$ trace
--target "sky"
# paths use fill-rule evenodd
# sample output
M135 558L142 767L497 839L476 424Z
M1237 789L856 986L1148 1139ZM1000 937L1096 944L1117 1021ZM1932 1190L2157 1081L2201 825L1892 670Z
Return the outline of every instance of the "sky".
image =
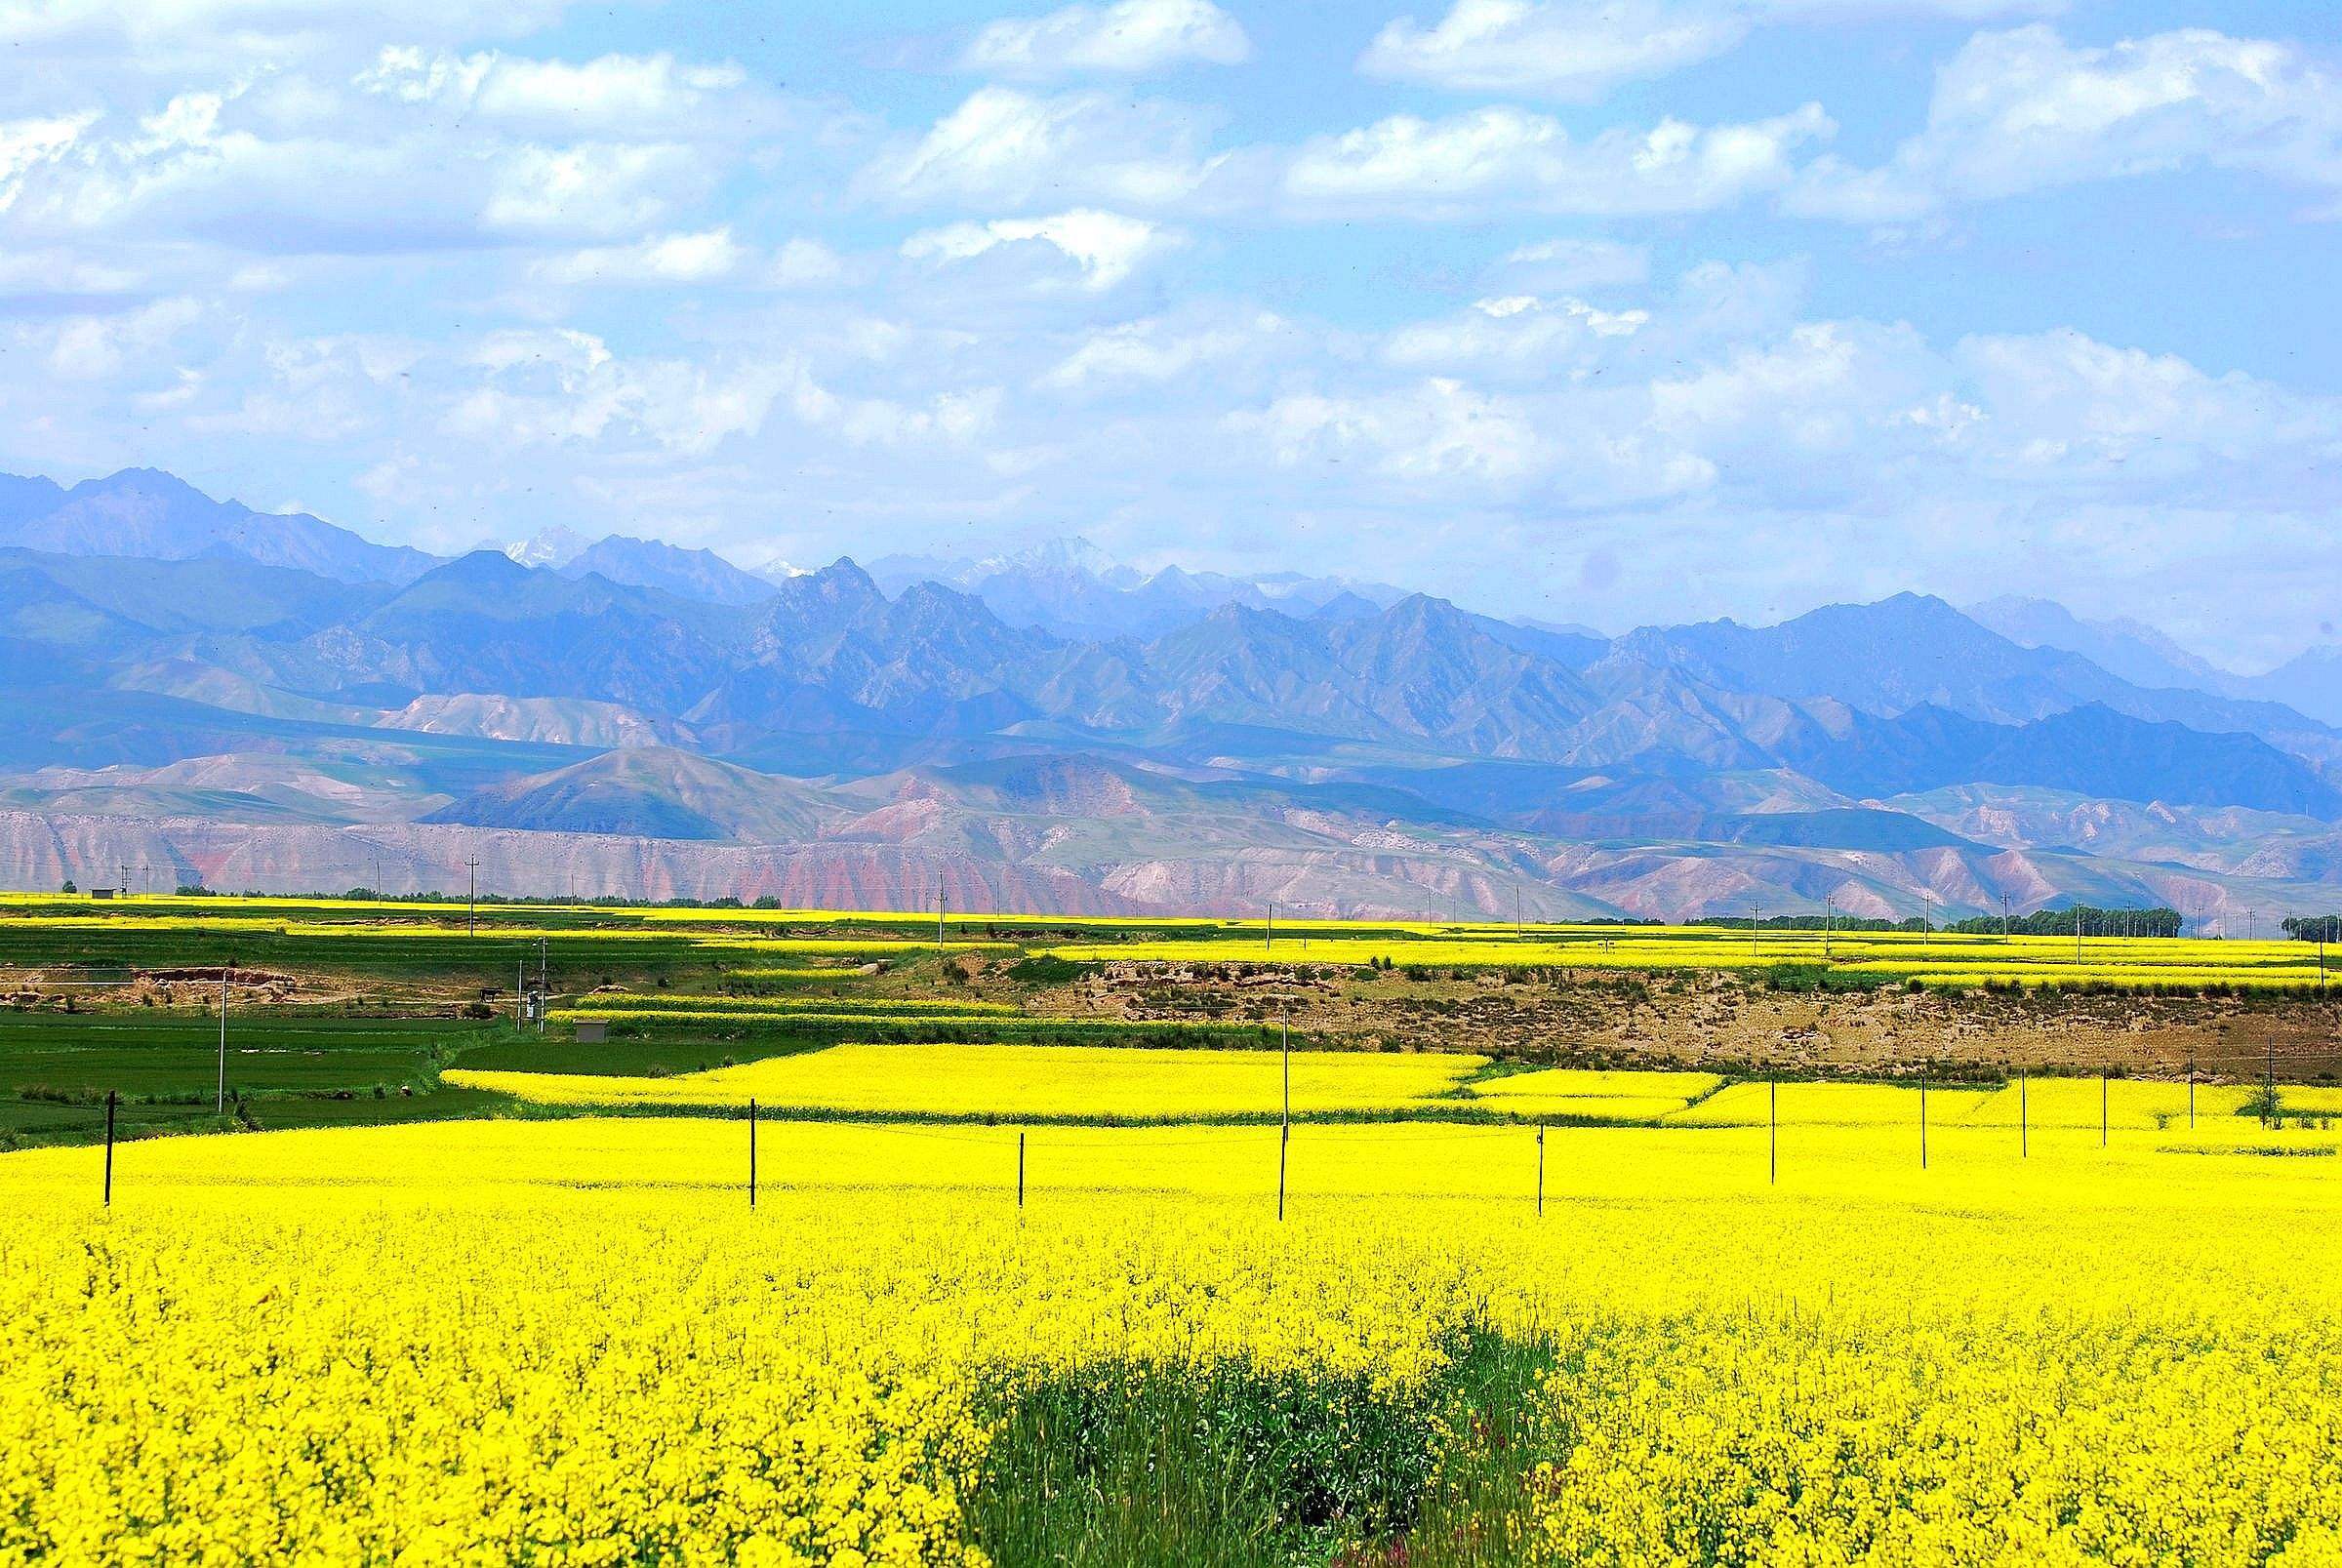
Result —
M558 526L714 547L747 566L902 552L980 553L1075 534L1135 564L1345 575L1423 588L1488 612L1608 628L1728 615L1756 623L1892 591L2052 596L2087 617L2134 617L2244 670L2336 639L2342 566L2342 20L2303 0L1169 0L566 4L566 0L0 0L0 469L73 481L145 464L265 509L306 509L373 537L450 551Z

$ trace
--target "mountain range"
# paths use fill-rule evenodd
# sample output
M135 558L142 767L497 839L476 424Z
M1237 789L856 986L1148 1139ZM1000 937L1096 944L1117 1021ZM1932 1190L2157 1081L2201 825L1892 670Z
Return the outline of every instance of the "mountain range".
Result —
M440 560L297 514L260 513L145 469L77 485L0 478L0 876L29 887L134 864L232 886L441 885L485 843L511 891L764 896L922 905L937 891L1014 907L1228 912L1264 904L1330 912L1693 915L1821 905L1881 914L2073 901L2171 903L2208 921L2331 907L2342 876L2342 710L2327 705L2342 655L2249 679L2218 670L2141 624L2086 622L2044 600L1998 600L1963 611L1920 593L1824 608L1769 627L1724 621L1626 632L1510 622L1371 582L1126 569L1077 540L972 562L903 558L753 574L715 554L641 539L554 537Z

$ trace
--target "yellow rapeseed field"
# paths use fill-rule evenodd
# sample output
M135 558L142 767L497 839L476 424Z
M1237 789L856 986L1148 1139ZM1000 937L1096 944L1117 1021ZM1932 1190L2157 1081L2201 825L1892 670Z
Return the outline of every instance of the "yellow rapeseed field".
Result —
M977 1562L967 1508L996 1436L979 1391L1000 1380L1129 1362L1360 1374L1396 1387L1433 1376L1468 1325L1553 1347L1543 1397L1556 1441L1528 1484L1478 1523L1485 1560L1528 1562L2330 1562L2342 1553L2342 1285L2294 1240L2333 1233L2342 1167L2330 1137L2241 1127L2060 1138L2019 1160L1998 1128L1950 1126L1925 1172L1896 1128L1800 1124L1785 1130L1776 1186L1763 1128L1574 1129L1547 1134L1542 1216L1530 1128L1304 1125L1291 1135L1289 1219L1275 1219L1275 1128L1030 1129L1027 1206L1013 1187L1017 1129L766 1125L759 1207L745 1204L745 1122L647 1118L441 1125L163 1141L119 1149L112 1210L98 1206L99 1149L0 1155L0 1562Z
M1284 1103L1283 1066L1279 1052L971 1044L849 1044L661 1079L464 1069L448 1071L446 1082L557 1106L745 1106L751 1099L772 1108L891 1114L1151 1118L1278 1114ZM1296 1051L1291 1058L1291 1104L1295 1113L1380 1111L1422 1106L1448 1093L1485 1060L1474 1056Z

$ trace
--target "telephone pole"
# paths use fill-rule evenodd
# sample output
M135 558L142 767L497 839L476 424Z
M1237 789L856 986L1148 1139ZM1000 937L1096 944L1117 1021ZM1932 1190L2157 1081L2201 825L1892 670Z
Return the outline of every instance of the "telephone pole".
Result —
M227 1013L229 993L229 981L232 965L222 967L219 1021L219 1062L216 1097L216 1115L224 1115L225 1058L227 1031Z
M476 854L467 855L466 864L468 878L467 905L467 936L476 936L476 874L478 860Z

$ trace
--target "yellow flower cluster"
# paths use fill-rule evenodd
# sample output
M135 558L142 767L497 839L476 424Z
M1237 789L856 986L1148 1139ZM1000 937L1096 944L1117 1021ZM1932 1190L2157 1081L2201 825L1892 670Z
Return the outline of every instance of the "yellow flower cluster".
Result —
M1999 1126L1950 1126L1923 1171L1901 1125L1786 1125L1775 1185L1764 1126L1562 1129L1546 1134L1542 1216L1532 1129L1423 1123L1297 1127L1285 1154L1290 1219L1275 1220L1276 1128L1028 1129L1028 1204L1015 1201L1018 1129L764 1124L758 1207L746 1204L747 1125L737 1120L644 1118L431 1125L156 1141L117 1149L113 1208L99 1208L100 1150L51 1148L0 1158L0 1562L960 1562L981 1560L963 1508L987 1462L986 1387L1099 1363L1243 1361L1266 1372L1368 1374L1394 1387L1433 1376L1464 1324L1554 1346L1546 1396L1558 1444L1519 1496L1486 1522L1520 1560L1632 1562L2322 1561L2342 1548L2342 1281L2294 1244L2342 1219L2342 1166L2323 1135L2128 1128L2044 1137L2024 1159Z

